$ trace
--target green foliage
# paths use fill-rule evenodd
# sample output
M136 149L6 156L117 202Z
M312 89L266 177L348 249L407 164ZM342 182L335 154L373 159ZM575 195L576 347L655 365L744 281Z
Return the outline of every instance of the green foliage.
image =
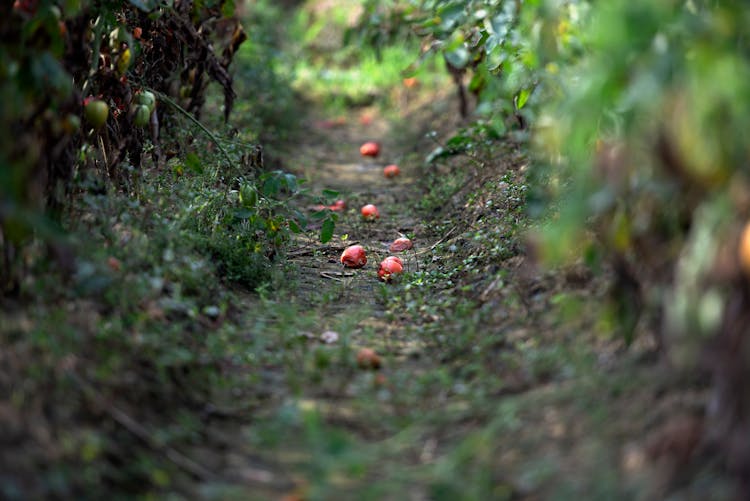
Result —
M682 307L655 297L646 300L646 311L657 317L666 306L668 312L667 333L691 331L706 337L705 322L687 319L695 310L683 307L688 296L696 304L726 304L738 275L735 246L741 226L750 215L743 194L748 190L745 141L741 132L747 127L750 66L747 61L749 48L739 27L750 15L750 9L736 2L611 2L593 9L584 33L586 53L560 73L558 98L545 107L537 140L554 162L547 171L547 196L560 201L559 214L546 226L542 248L546 258L556 262L585 252L618 261L645 290L660 290L660 297L677 296ZM717 266L728 266L729 271L709 290L697 295L696 287L714 274ZM633 298L619 296L620 311L632 310ZM709 332L716 333L720 323L711 320ZM715 319L724 307L708 308ZM680 271L685 266L693 267L689 278ZM637 324L632 321L625 333L628 337ZM714 244L695 247L696 239ZM720 217L703 217L709 212Z
M3 137L0 150L1 177L0 244L4 262L0 274L0 294L17 293L23 276L23 258L34 238L57 245L60 233L48 230L49 225L59 225L63 212L73 196L71 179L77 171L90 170L102 181L123 189L131 180L122 163L140 169L147 132L141 127L149 123L148 138L157 140L160 124L167 127L172 109L150 103L148 113L135 107L145 88L154 88L162 97L179 95L180 86L189 87L189 99L183 103L189 112L198 114L203 104L207 79L217 81L224 90L225 118L231 109L233 95L231 78L226 69L244 36L238 24L229 40L209 40L210 27L220 22L222 12L230 14L223 22L232 23L233 1L201 2L189 6L157 5L150 2L62 2L25 0L15 2L0 26L2 33L0 73L5 106L0 111L0 125L16 133ZM98 102L99 114L91 127L92 112L85 121L84 108L89 101ZM214 43L225 52L221 54L205 50L206 43ZM159 157L157 164L163 168L165 159ZM157 142L155 153L162 153Z
M238 120L237 125L247 129L248 133L256 135L250 140L257 140L264 144L272 144L289 139L299 132L301 113L301 106L292 89L293 61L287 60L279 48L286 43L283 30L277 28L288 23L290 15L283 9L267 1L259 1L251 10L245 24L252 36L251 43L242 44L237 54L235 73L235 85L238 97Z
M504 134L511 123L508 119L521 115L526 121L534 118L536 105L546 94L543 84L543 75L548 72L557 73L561 61L570 57L580 49L577 31L586 2L581 1L563 2L499 2L488 0L467 0L445 1L428 0L416 2L366 2L365 12L359 28L361 39L379 47L388 40L416 37L420 40L422 51L417 61L409 68L411 72L429 58L438 55L444 60L448 69L463 86L463 74L469 74L468 90L477 96L479 101L475 111L477 117L485 120L499 134Z

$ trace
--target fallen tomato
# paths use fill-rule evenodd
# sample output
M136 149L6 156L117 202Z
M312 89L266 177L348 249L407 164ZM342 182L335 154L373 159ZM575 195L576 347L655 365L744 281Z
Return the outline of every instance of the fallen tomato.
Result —
M346 248L343 252L340 258L340 262L346 267L351 268L361 268L368 262L364 248L360 245L354 245Z
M385 177L388 178L393 178L399 175L400 173L400 168L396 165L395 164L391 164L386 166L383 171Z
M746 276L750 277L750 221L744 227L739 243L738 254L740 265Z
M403 79L403 83L405 87L409 88L413 88L417 86L418 82L417 78L415 77L408 77Z
M361 348L358 352L356 357L357 365L362 369L368 370L369 369L378 369L381 367L382 363L380 356L371 348Z
M106 122L109 113L109 109L106 103L101 100L95 99L87 102L85 105L84 113L87 120L95 129L101 128Z
M399 258L394 256L390 256L381 262L378 271L378 278L383 281L388 282L393 278L393 275L399 274L403 272L403 263Z
M377 387L381 387L387 385L388 381L385 375L381 373L378 373L375 377L373 381L373 385Z
M107 260L108 265L113 271L118 272L121 270L121 264L120 260L113 256L110 256Z
M389 247L389 252L399 252L410 249L414 246L410 239L404 237L400 237L393 241Z
M370 141L371 142L366 142L360 146L360 152L362 156L371 157L376 157L379 155L380 147L378 143Z
M363 218L370 221L378 219L380 216L379 212L376 206L372 204L367 204L361 208L361 214Z
M336 200L333 205L327 207L331 210L334 211L342 211L346 209L346 204L344 200Z

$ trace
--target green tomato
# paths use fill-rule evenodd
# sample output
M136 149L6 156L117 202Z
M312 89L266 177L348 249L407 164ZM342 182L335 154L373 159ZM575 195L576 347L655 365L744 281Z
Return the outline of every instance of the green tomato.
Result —
M101 128L107 121L109 110L108 106L103 100L93 100L86 105L84 112L86 120L96 129Z
M256 189L249 185L243 185L240 190L239 196L240 202L245 208L254 208L258 201L258 195Z
M145 127L149 122L151 112L148 106L141 104L135 107L135 111L134 120L135 125L139 127Z
M154 110L156 103L156 99L154 94L150 91L144 90L136 95L135 102L140 105L144 105L148 107L150 112Z
M63 120L63 130L68 134L73 134L80 129L80 118L76 115L72 114L68 114Z

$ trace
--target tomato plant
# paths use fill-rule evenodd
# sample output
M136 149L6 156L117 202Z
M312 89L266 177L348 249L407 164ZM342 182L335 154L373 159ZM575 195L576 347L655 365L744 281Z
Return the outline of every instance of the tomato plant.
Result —
M174 83L183 82L190 84L190 99L183 105L188 112L199 115L209 79L223 86L225 119L229 117L234 97L228 66L245 35L234 14L234 1L168 4L147 1L57 2L41 0L16 2L6 7L1 25L0 60L1 88L6 105L0 111L0 125L17 131L13 137L6 135L1 141L0 197L4 202L0 215L0 247L5 260L0 275L1 291L17 290L21 273L22 249L33 235L49 242L59 234L60 215L73 192L71 181L74 172L90 171L118 188L126 181L120 163L140 166L145 141L154 142L157 166L164 169L166 158L160 145L159 128L169 123L173 108L157 105L152 89L165 96L175 95ZM147 112L137 106L148 106ZM76 165L83 158L85 165Z

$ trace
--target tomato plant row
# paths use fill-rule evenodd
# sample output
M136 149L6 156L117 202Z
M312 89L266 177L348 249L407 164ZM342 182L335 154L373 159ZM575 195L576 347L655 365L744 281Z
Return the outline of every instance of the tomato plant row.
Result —
M126 161L137 170L140 166L145 140L153 141L156 168L165 168L166 157L159 146L160 130L170 123L175 111L155 96L173 97L185 111L199 117L203 105L207 83L214 80L224 89L224 118L228 117L235 96L228 68L237 49L246 38L230 1L161 3L148 1L82 1L20 0L2 8L0 55L1 90L5 104L0 111L0 126L15 133L4 134L0 142L0 201L0 246L5 260L0 272L0 293L16 290L20 277L20 250L34 237L54 240L61 213L73 191L70 179L88 169L118 190L128 179L120 165Z

